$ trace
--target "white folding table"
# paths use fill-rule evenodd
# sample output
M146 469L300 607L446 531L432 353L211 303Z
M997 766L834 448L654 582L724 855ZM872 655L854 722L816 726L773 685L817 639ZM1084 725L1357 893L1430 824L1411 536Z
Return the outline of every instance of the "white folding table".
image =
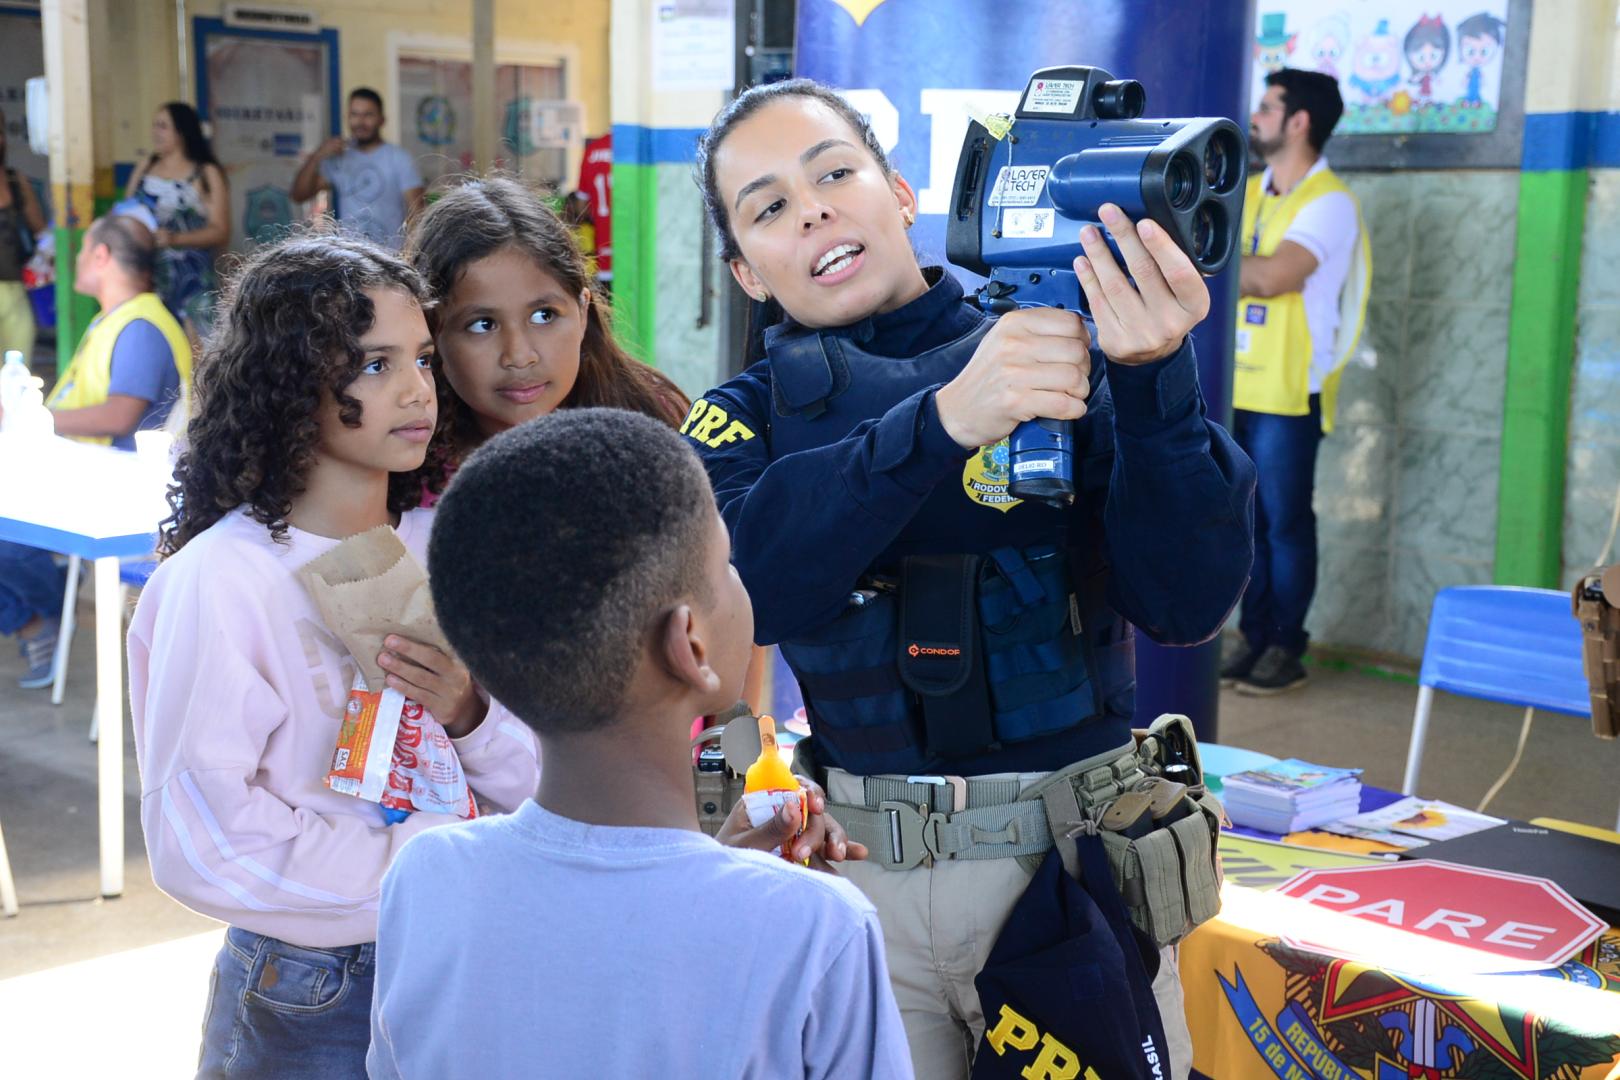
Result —
M169 514L165 494L170 475L165 463L156 463L145 456L53 437L45 439L0 435L0 538L94 561L94 580L98 741L98 773L101 895L110 897L122 894L124 877L123 813L124 707L122 624L119 558L148 555L154 550L158 525Z

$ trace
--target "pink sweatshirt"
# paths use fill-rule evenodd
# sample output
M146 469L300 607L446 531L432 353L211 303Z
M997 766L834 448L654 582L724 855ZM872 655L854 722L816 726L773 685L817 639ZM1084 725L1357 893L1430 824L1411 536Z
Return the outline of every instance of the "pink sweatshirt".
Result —
M130 686L134 734L142 785L142 822L155 883L180 903L231 924L307 947L336 947L375 940L380 881L400 846L423 829L456 821L452 816L417 812L400 824L384 826L380 806L329 790L324 783L356 665L342 644L327 630L295 572L338 542L293 529L286 545L274 543L267 529L236 510L160 565L141 595L129 632ZM509 812L535 793L539 775L536 739L528 727L495 702L483 723L454 744L481 807ZM405 513L397 533L424 567L432 511Z

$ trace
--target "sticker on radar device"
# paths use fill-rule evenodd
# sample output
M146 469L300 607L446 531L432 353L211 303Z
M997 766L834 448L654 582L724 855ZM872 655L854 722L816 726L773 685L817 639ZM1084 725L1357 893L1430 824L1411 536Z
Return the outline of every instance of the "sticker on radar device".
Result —
M1072 113L1077 106L1084 83L1079 80L1066 80L1044 79L1033 82L1026 94L1022 108L1026 112Z
M1055 234L1056 212L1048 208L1038 209L1010 209L1004 212L1002 223L1002 235L1009 238L1052 238Z
M1042 165L1018 166L1009 165L1000 168L987 201L990 207L1032 207L1037 205L1043 192L1050 168Z

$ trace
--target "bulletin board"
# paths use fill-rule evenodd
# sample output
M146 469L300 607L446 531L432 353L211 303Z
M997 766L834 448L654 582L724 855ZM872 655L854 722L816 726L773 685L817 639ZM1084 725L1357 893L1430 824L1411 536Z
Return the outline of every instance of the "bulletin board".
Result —
M1524 84L1532 0L1338 0L1258 0L1252 47L1251 103L1258 105L1267 73L1286 67L1327 73L1337 79L1346 107L1327 154L1339 168L1397 168L1518 167L1522 156Z

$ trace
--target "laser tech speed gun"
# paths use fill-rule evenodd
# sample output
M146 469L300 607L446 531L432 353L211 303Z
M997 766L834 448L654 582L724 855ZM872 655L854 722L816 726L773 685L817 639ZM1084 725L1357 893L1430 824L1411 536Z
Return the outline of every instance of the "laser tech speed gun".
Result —
M973 297L983 309L997 314L1028 307L1056 307L1090 315L1072 263L1082 252L1078 234L1085 223L1100 225L1099 207L1112 202L1134 221L1150 219L1160 225L1205 275L1218 274L1237 250L1248 161L1241 129L1228 118L1143 119L1146 97L1140 82L1117 79L1099 67L1069 66L1040 69L1031 76L1014 116L995 115L970 123L958 164L947 226L948 260L990 279ZM1020 424L1009 439L1010 495L1061 506L1073 503L1073 421L1038 419Z

